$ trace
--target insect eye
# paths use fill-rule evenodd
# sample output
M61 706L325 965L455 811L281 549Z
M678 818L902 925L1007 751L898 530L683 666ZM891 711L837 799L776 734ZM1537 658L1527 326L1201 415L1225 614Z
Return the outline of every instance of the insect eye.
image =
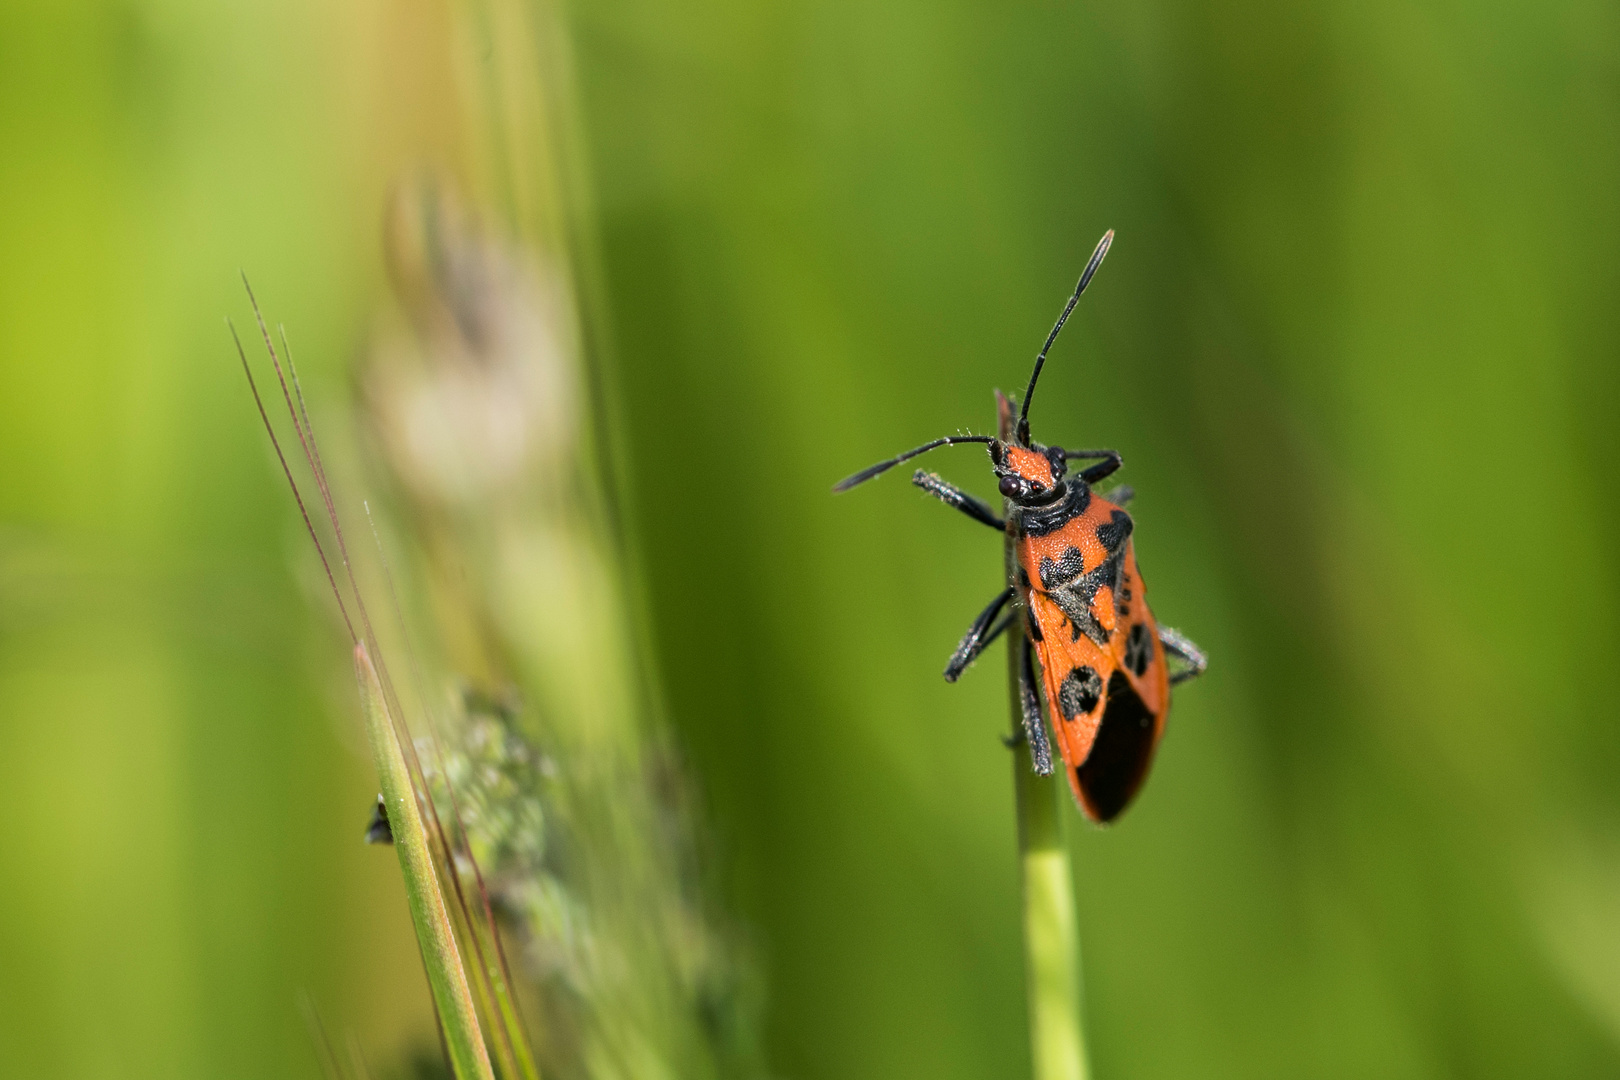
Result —
M1015 499L1028 494L1030 485L1024 478L1015 475L1003 476L998 485L1001 494L1006 498Z

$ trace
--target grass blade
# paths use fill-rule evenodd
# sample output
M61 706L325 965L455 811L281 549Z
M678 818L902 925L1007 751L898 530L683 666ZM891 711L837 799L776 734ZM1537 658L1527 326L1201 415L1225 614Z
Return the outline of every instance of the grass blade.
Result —
M406 887L408 901L450 1061L457 1080L493 1080L493 1072L476 1013L469 983L429 848L423 820L397 730L369 654L363 642L355 645L355 663L369 738Z
M1061 833L1059 773L1043 777L1034 772L1027 743L1019 745L1013 757L1019 826L1020 859L1023 884L1023 912L1027 990L1034 1078L1038 1080L1087 1080L1089 1073L1080 1018L1080 987L1077 922L1072 891L1070 858Z

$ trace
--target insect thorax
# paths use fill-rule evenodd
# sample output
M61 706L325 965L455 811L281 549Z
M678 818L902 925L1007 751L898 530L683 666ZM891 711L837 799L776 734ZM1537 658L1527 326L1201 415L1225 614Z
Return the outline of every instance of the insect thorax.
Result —
M1085 512L1090 505L1091 493L1089 485L1078 479L1071 479L1064 482L1057 498L1048 503L1037 506L1025 506L1013 503L1010 516L1015 535L1019 537L1039 537L1058 531Z

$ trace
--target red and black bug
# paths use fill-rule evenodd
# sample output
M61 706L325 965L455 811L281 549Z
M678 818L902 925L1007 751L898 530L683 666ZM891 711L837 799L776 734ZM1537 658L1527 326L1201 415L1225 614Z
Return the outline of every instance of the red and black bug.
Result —
M1030 440L1027 411L1047 354L1113 241L1112 230L1101 239L1035 362L1011 441L984 436L946 436L860 471L834 486L841 493L931 449L965 442L986 443L1007 511L1005 519L990 506L932 473L918 469L912 483L978 521L1008 534L1014 544L1018 575L973 622L946 667L945 678L952 683L983 650L1022 615L1020 682L1024 730L1037 771L1049 775L1053 766L1038 697L1034 658L1038 656L1048 713L1072 791L1081 810L1094 821L1106 823L1122 813L1144 781L1168 716L1171 686L1202 673L1207 662L1202 650L1176 631L1157 624L1149 608L1134 552L1132 519L1124 507L1134 493L1123 485L1101 496L1092 487L1121 468L1122 456L1115 450L1076 450L1043 446ZM1067 471L1068 461L1095 461L1072 476ZM1169 657L1180 664L1172 673Z

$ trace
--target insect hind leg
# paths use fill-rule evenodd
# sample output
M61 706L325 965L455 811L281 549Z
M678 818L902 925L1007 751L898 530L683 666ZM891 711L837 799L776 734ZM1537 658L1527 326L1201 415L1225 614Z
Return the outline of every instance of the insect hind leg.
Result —
M1050 745L1042 716L1033 661L1031 643L1021 634L1011 646L1020 650L1019 681L1019 695L1022 718L1022 731L1007 741L1010 748L1022 741L1029 742L1034 771L1041 776L1049 776L1054 772Z
M1159 626L1159 638L1166 652L1183 662L1186 666L1180 670L1172 673L1169 681L1172 686L1196 678L1204 673L1208 665L1207 654L1189 638L1172 628Z

